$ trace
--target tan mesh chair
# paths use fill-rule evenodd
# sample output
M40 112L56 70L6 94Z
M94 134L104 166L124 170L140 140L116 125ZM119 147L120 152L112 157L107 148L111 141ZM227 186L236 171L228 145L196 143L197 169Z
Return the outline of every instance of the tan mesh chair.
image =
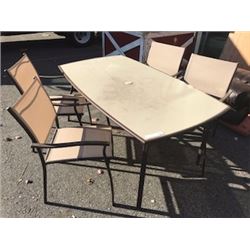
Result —
M41 82L41 78L53 78L64 77L62 76L39 76L35 68L27 55L24 53L22 57L11 67L7 71L8 73L14 81L20 93L23 94L29 87L32 83L36 76ZM70 95L50 96L55 109L57 116L76 116L81 126L82 125L81 120L83 114L83 110L84 106L87 106L90 120L91 124L91 116L89 106L89 104L84 97L82 97L78 94L74 95ZM59 126L58 121L56 126Z
M79 160L89 160L104 159L106 164L111 183L112 197L112 203L113 201L113 185L111 177L111 172L109 166L109 159L113 156L112 135L111 127L101 127L88 125L83 127L58 128L52 131L52 126L55 121L56 113L50 99L38 79L35 79L29 87L13 107L8 108L8 110L24 129L32 140L32 148L36 148L42 164L43 170L44 196L44 202L47 203L47 182L46 165L54 163L60 163ZM52 140L48 142L49 135L53 135ZM45 152L42 150L48 150Z
M200 90L208 94L221 99L224 100L228 94L228 90L234 74L237 68L238 64L233 62L230 62L203 56L195 54L192 54L190 58L185 72L184 79L187 83Z
M181 73L179 70L183 57L185 49L185 48L152 41L147 60L147 64L152 67L162 72L172 76L177 76Z
M210 95L221 100L219 101L224 101L230 93L228 90L234 74L237 68L237 63L230 62L212 58L199 55L195 54L192 54L189 60L184 76L184 81L193 87ZM199 128L203 129L202 142L198 154L197 161L197 165L199 165L202 158L202 176L204 176L206 156L206 143L210 129L214 135L218 124L217 119L214 124L205 124Z

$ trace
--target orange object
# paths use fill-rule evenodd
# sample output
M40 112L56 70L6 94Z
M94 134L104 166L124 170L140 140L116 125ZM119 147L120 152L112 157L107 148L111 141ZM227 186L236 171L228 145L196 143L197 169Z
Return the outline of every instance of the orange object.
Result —
M245 136L249 136L250 134L250 114L248 114L248 116L238 125L233 125L223 122L224 126L225 125L236 132L240 134Z

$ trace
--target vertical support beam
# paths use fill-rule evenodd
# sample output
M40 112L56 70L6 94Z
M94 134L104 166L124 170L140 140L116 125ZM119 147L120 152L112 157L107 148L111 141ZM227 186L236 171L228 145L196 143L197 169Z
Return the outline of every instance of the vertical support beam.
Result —
M141 165L140 177L139 184L137 200L137 209L140 209L141 207L143 195L143 191L145 178L146 166L147 160L148 148L148 144L146 143L144 143L143 146L142 154Z
M199 51L201 41L202 33L202 32L197 32L197 36L195 45L194 52L196 55Z
M102 32L102 56L104 57L106 55L105 46L105 32Z
M142 38L140 38L140 47L139 56L139 60L141 63L145 63L145 59L143 58L144 54L144 39Z

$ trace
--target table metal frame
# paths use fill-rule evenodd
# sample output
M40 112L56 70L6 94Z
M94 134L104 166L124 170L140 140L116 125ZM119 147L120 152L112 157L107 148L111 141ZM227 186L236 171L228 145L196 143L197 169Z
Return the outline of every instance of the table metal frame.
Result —
M136 204L137 209L141 209L142 202L143 196L144 183L145 179L147 162L149 148L151 144L152 143L161 139L163 139L180 133L184 133L186 131L184 130L180 131L177 133L157 138L150 140L147 141L140 138L128 128L112 117L112 114L107 113L103 109L90 99L88 97L77 85L70 79L61 67L60 65L59 68L62 72L67 80L71 83L71 85L87 98L89 102L90 102L98 109L106 115L108 124L110 125L110 123L109 118L117 123L125 130L131 134L136 138L142 143L142 152L141 165L139 182L137 198L137 206ZM196 162L198 166L201 162L202 164L202 175L203 177L205 172L206 152L206 145L208 134L208 129L204 128L201 141L201 145L198 151L198 156ZM217 116L219 115L217 114L211 119L218 117ZM196 125L192 128L197 127L197 123ZM188 130L192 129L189 126ZM144 66L147 67L149 66Z

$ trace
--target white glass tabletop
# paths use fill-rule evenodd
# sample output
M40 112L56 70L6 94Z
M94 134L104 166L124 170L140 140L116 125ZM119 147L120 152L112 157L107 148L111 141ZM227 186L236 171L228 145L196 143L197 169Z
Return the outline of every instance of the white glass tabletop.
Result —
M111 56L86 60L60 65L59 67L71 84L95 106L114 121L142 142L146 142L167 136L173 135L201 124L222 114L230 108L227 105L194 88L175 78L169 76L132 59L122 56Z

